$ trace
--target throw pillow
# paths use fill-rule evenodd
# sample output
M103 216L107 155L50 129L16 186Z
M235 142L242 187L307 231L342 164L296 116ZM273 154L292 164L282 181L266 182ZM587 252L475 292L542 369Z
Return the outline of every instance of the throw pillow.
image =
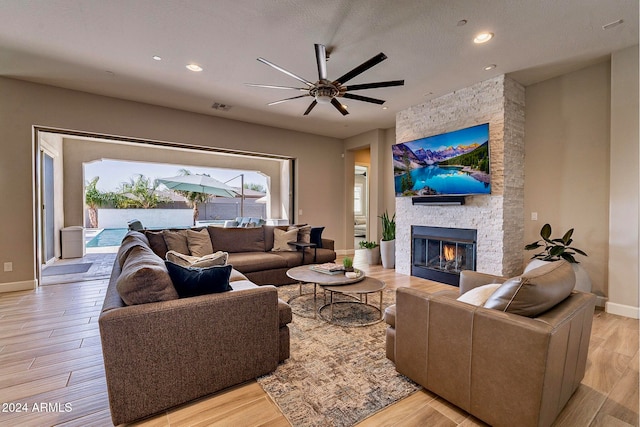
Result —
M213 248L209 232L205 228L199 231L191 230L187 230L187 242L189 251L191 255L198 257L209 255L213 253Z
M196 267L200 268L213 266L216 265L227 265L228 253L220 251L201 257L191 256L172 251L168 251L166 255L166 260L185 267Z
M568 297L571 293L575 285L575 275L571 266L568 262L563 260L550 263L534 269L520 276L512 278L505 282L492 294L484 305L486 307L529 317L534 317L548 310Z
M311 226L307 225L302 225L300 226L292 226L288 227L288 230L297 229L298 231L297 237L296 241L302 243L310 243L310 240Z
M463 302L477 306L483 306L487 300L502 284L489 284L481 286L471 289L456 299Z
M149 241L149 245L155 254L164 259L166 254L168 250L162 231L155 231L145 230L144 234Z
M310 233L310 243L315 243L317 248L322 248L322 233L325 227L312 227Z
M289 242L296 242L298 234L298 228L290 229L286 231L276 228L274 230L274 243L272 251L294 251L296 250L295 246L289 245Z
M184 267L166 260L165 262L167 269L179 296L182 298L224 292L232 290L229 284L229 279L232 269L232 265L218 266L214 266L206 268L202 268Z
M167 250L172 250L177 252L185 254L190 255L187 239L187 230L174 231L168 230L163 230L163 236L167 246Z
M132 305L177 299L178 295L162 259L157 256L151 249L145 246L136 246L131 249L128 256L125 261L121 272L116 281L116 288L124 303L128 305Z

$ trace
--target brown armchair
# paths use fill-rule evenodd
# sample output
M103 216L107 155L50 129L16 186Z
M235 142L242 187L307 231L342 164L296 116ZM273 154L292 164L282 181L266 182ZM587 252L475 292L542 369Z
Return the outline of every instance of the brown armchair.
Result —
M413 288L398 288L396 295L396 305L388 308L385 317L387 324L387 357L395 362L397 371L471 414L493 426L547 426L551 425L579 385L584 375L595 303L595 295L575 291L554 307L533 318L472 305L456 300L459 295L457 291L447 291L430 294ZM474 272L462 272L460 288L461 293L487 283L503 283L506 279Z

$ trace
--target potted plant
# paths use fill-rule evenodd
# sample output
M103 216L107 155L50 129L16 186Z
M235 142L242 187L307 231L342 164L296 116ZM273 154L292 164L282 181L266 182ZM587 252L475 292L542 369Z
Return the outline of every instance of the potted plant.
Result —
M382 238L380 242L380 249L383 268L387 268L391 269L395 267L395 232L396 228L395 217L395 212L391 218L390 218L386 210L379 218L381 218L382 224Z
M378 245L376 242L368 241L359 241L359 248L365 250L366 260L367 260L367 264L371 265L375 265L380 264L380 250Z
M343 260L343 265L345 272L350 272L354 271L353 264L353 259L349 257L345 257Z
M574 242L572 238L574 230L573 228L569 230L560 238L551 238L552 230L550 224L545 224L541 229L540 233L541 239L525 246L525 250L535 250L543 248L540 252L533 255L530 262L525 271L527 271L543 263L557 261L563 259L570 263L576 275L576 289L586 292L591 292L591 281L585 269L580 266L574 255L579 254L579 255L588 256L585 252L570 245Z

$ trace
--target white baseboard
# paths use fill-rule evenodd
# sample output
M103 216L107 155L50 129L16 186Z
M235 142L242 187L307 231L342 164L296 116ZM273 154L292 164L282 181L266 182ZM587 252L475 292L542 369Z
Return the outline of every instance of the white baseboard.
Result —
M605 312L613 314L618 315L635 319L640 319L640 308L632 306L624 305L615 303L607 302L605 305Z
M345 249L341 250L335 250L337 256L353 256L355 251L354 249Z
M37 284L36 280L30 280L28 281L14 282L4 283L0 283L0 293L20 291L28 290L32 290L36 288Z
M596 295L596 306L604 309L606 306L607 301L608 303L608 298L604 296L598 295Z

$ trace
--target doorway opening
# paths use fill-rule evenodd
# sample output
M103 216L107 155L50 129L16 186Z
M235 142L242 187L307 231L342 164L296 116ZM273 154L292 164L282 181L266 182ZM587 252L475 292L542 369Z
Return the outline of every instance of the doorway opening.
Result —
M294 202L296 198L294 184L295 158L259 153L249 153L211 147L103 135L38 127L34 127L34 147L35 193L34 202L36 246L36 285L42 284L45 263L62 259L61 236L63 228L77 226L84 227L87 214L85 199L85 183L93 177L85 176L84 165L105 159L184 165L195 168L218 168L243 171L258 171L264 175L267 185L262 203L268 217L280 220L293 220L295 209ZM46 149L49 156L53 162L41 152ZM242 186L242 178L229 183L239 182ZM53 219L47 218L53 210ZM82 263L82 257L73 261ZM84 275L92 276L89 269ZM45 200L52 194L52 200Z

